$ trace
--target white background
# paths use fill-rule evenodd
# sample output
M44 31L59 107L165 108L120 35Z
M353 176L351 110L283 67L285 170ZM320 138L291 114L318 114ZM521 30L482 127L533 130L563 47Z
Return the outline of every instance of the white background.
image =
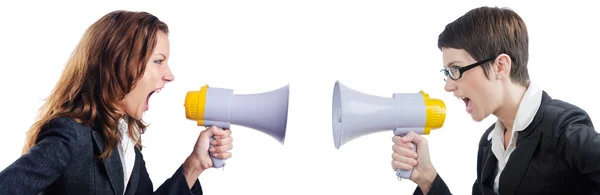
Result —
M475 123L465 111L464 104L442 89L444 84L439 72L442 64L441 52L437 48L437 37L445 25L471 9L483 5L509 7L518 12L526 22L530 37L530 54L529 69L532 80L552 96L572 103L585 109L596 124L600 124L600 110L592 93L597 93L600 37L600 13L593 4L576 1L529 3L514 1L425 1L421 2L320 0L286 1L247 0L243 1L204 1L195 4L160 1L131 1L64 2L50 1L2 2L0 14L1 97L0 106L0 168L4 168L19 157L27 129L32 123L37 110L54 85L67 59L86 28L106 13L118 9L150 12L166 22L170 27L171 54L170 65L176 78L159 94L153 95L145 119L152 123L144 137L144 154L148 170L156 188L175 171L191 151L200 130L196 123L185 119L183 101L187 91L198 90L203 85L234 89L236 93L256 93L269 91L290 84L290 102L287 135L284 145L257 131L239 126L232 126L234 141L233 155L225 169L210 169L199 176L205 194L305 194L309 193L362 194L410 194L417 186L409 180L398 181L390 164L392 151L391 131L368 135L352 141L336 151L331 132L331 97L335 80L364 93L389 97L394 93L425 91L434 97L443 99L448 107L448 115L445 126L428 136L433 163L454 194L470 194L476 171L477 144L484 130L497 119L492 116L480 123Z

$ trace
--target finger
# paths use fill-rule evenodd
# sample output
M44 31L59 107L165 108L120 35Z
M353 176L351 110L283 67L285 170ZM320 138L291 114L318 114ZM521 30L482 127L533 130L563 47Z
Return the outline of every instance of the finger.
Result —
M392 161L392 167L394 171L397 171L398 169L407 170L412 170L413 168L413 167L407 164L400 162L396 161Z
M215 126L211 126L207 131L211 132L211 133L213 137L213 138L218 139L225 134L224 130Z
M418 163L416 159L407 157L405 156L400 155L396 153L392 153L392 159L395 161L410 165L410 166L414 166L413 167L418 165Z
M402 143L411 142L412 142L417 138L415 137L419 135L413 132L408 132L410 133L405 134L407 135L401 136L400 140Z
M397 145L401 147L406 148L410 150L414 150L415 144L411 142L400 142L402 143L397 143L393 145Z
M217 129L217 127L215 126L211 126L209 127L208 127L204 130L201 132L200 137L205 138L203 139L208 139L208 137L211 137L215 135L215 129Z
M231 158L232 154L231 152L225 152L223 153L214 153L213 156L216 157L223 159L230 158Z
M401 138L403 137L399 136L393 136L392 138L392 142L395 144L405 143Z
M212 147L215 149L213 151L216 153L226 152L232 149L233 145L232 144L229 144L225 145Z
M223 133L225 133L221 136L226 137L227 137L231 135L232 133L233 132L229 129L223 129Z
M411 149L406 148L395 144L392 148L394 152L400 155L412 158L418 158L418 154L414 151Z
M212 145L216 146L230 144L232 143L232 137L225 137L227 138L220 139L216 139L211 142Z
M396 135L392 137L392 139L393 143L397 144L404 143L408 143L412 141L412 140L413 139L409 140L403 136Z
M427 140L422 136L414 132L410 132L405 136L404 135L403 140L408 141L410 141L414 143L418 146L422 144L426 144L427 142Z

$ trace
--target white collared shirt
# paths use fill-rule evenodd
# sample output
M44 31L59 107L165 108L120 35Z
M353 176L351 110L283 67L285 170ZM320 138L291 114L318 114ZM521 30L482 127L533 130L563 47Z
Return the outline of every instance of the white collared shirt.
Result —
M515 150L518 135L514 132L522 131L529 126L529 125L533 120L540 106L543 92L540 88L532 83L531 82L521 101L514 121L509 143L505 151L504 146L504 137L505 127L502 122L498 119L493 130L488 136L488 140L492 139L492 151L498 161L494 183L494 190L496 194L498 194L500 173L501 174L507 163L511 154Z
M124 189L123 194L126 191L129 178L130 178L131 174L135 161L135 146L134 142L130 138L128 134L128 129L127 118L120 118L118 127L122 134L122 138L120 144L118 145L118 149L123 168L124 182Z

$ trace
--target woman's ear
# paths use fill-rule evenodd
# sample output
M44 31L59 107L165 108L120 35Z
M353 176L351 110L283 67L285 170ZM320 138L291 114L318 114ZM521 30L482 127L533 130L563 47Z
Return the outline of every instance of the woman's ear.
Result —
M496 64L495 68L493 68L496 78L496 79L509 78L511 70L511 61L512 63L510 56L506 54L501 54L496 58L495 63Z

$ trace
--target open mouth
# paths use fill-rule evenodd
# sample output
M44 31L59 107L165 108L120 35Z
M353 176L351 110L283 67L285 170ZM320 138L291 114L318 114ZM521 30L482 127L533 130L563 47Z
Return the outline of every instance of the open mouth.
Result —
M146 109L150 108L149 107L149 100L152 95L156 92L156 93L160 93L160 90L162 89L157 89L153 91L148 94L146 101Z
M147 97L146 102L146 106L150 105L149 104L149 100L151 96L155 91L153 91L150 93L149 94Z
M466 111L469 113L471 113L473 108L472 105L472 100L470 98L464 97L460 97L458 98L462 99L465 104L466 108Z

